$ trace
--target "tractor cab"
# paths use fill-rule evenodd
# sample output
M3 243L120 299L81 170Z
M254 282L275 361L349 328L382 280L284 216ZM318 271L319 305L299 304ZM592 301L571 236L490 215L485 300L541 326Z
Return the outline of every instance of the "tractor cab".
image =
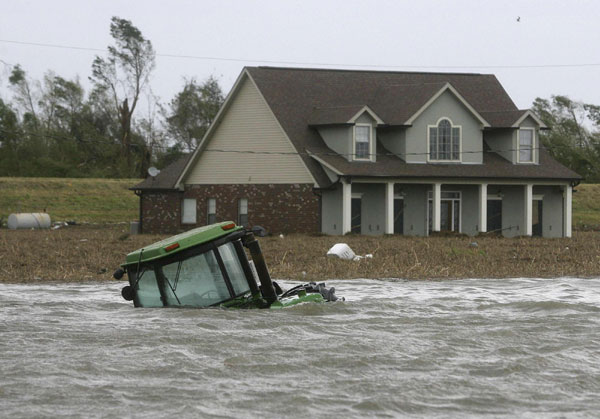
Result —
M123 288L122 295L126 300L133 301L135 307L211 307L215 306L243 308L278 308L310 301L337 301L334 288L327 289L324 284L309 283L295 287L285 293L271 279L258 242L252 233L232 222L222 222L194 229L158 242L128 254L125 263L113 274L118 280L127 272L129 285ZM252 260L248 259L245 249L249 250Z

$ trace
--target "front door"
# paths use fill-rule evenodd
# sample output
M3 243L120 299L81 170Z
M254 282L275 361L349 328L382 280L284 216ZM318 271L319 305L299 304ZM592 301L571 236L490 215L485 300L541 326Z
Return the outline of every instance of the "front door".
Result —
M502 228L502 200L498 199L489 199L487 202L487 232L501 232Z
M461 199L460 192L448 192L444 191L441 193L440 212L440 231L449 231L460 232L460 205ZM429 192L428 209L428 217L429 233L432 233L433 211L433 206L431 196L431 192Z
M401 198L394 198L394 234L403 234L403 218L404 200Z
M542 228L542 216L543 200L534 200L532 208L532 236L542 236L543 233Z

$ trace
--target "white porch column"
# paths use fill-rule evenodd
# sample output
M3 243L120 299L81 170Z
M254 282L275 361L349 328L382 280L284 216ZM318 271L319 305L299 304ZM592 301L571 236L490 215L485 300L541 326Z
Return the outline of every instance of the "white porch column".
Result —
M479 204L478 220L479 232L487 232L487 184L483 183L479 185L479 194L478 198Z
M572 187L568 184L563 191L563 215L564 219L563 226L563 237L572 237Z
M532 195L533 185L528 183L524 188L524 235L531 236L532 234L532 218L533 214L532 210L533 200L533 193Z
M352 189L352 185L346 181L342 181L342 234L345 234L351 232L351 199L352 195L351 191Z
M395 183L391 182L386 183L385 204L385 234L393 234L394 232L394 184Z
M441 183L433 183L432 202L432 230L435 232L439 232L441 229Z

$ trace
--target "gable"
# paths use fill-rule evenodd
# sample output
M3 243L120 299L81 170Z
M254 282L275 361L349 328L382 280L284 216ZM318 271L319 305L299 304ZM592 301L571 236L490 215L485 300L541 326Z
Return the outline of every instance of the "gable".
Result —
M243 76L239 83L228 107L215 122L216 126L203 142L199 156L188 170L184 184L261 184L314 183L314 180L298 154L255 85L248 76Z
M427 158L427 140L428 126L437 125L441 118L448 118L454 126L460 126L462 139L461 144L461 162L466 163L482 163L482 141L483 135L480 121L451 91L446 90L424 109L414 121L412 126L406 129L406 144L407 162L425 162Z

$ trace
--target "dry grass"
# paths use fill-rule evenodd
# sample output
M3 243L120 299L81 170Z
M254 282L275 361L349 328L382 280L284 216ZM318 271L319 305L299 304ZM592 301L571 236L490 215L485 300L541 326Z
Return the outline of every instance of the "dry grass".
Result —
M563 239L480 237L474 238L455 236L420 238L399 236L371 237L349 235L344 237L297 235L261 238L260 242L273 278L301 280L324 280L340 278L397 278L422 279L484 277L550 277L563 276L600 277L600 232L575 232L573 239ZM128 236L126 226L114 226L96 227L76 226L55 230L36 231L28 230L0 230L0 282L112 280L112 273L124 259L127 253L165 237L157 235ZM337 242L345 242L358 254L373 253L373 259L364 259L357 262L332 259L325 256L328 249ZM478 247L471 246L474 241Z

